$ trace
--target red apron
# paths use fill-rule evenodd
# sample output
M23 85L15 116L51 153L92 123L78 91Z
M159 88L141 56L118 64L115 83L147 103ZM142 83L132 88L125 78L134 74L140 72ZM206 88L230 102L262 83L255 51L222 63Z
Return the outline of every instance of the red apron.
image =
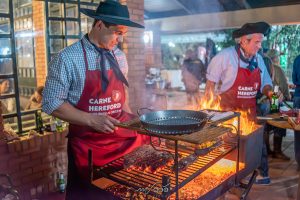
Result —
M143 145L149 141L149 137L138 134L134 131L126 129L119 128L112 133L107 134L96 132L89 127L70 124L68 137L71 150L73 154L76 167L80 177L86 180L88 176L88 149L92 149L93 153L93 163L98 166L101 166L110 162L130 152L139 146ZM123 84L115 75L112 69L107 70L108 79L110 84L108 86L105 92L101 91L101 76L99 70L88 70L88 63L86 53L83 42L82 42L86 71L86 77L83 91L76 108L83 111L97 115L105 113L117 119L122 122L132 119L133 115L125 112L122 109L125 102L125 93Z
M248 115L249 119L255 121L256 115L256 95L261 86L261 79L259 66L251 72L249 69L243 68L240 67L240 60L238 57L238 70L236 78L234 83L230 89L220 95L221 99L221 107L223 110L246 111L250 111Z

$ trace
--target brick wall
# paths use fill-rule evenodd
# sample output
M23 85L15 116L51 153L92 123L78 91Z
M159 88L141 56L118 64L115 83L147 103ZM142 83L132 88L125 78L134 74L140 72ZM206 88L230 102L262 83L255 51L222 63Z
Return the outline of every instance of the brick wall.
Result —
M144 81L146 73L145 72L145 49L143 39L144 29L130 28L124 40L123 45L123 49L127 57L129 68L128 76L129 86L130 84L129 91L129 104L133 111L136 112L137 108L144 107L146 106L145 88ZM120 2L127 5L129 9L130 16L132 20L139 23L144 24L144 1L140 0L121 0Z
M155 26L147 28L149 31L151 30L153 34L153 38L152 43L146 44L145 53L146 58L145 65L147 71L150 67L161 68L163 67L162 61L161 44L161 42L160 31L158 26Z
M47 63L46 43L45 32L45 19L44 4L46 4L42 1L32 1L33 23L33 29L35 33L34 41L35 45L35 62L36 72L37 86L45 85L47 67L46 69Z
M3 140L3 122L1 104L0 100L0 174L9 174L11 177L14 185L20 194L22 200L26 200L38 198L50 192L53 192L57 190L55 184L57 172L62 172L67 176L67 164L66 141L66 133L48 133L44 135L30 138L21 137L21 140L7 143L7 142ZM4 182L4 179L0 179L0 184Z
M65 133L52 133L41 136L39 136L29 139L23 139L19 141L12 142L7 144L6 142L0 140L0 169L1 173L6 173L10 175L14 184L19 192L22 200L39 198L47 193L57 191L55 184L57 172L63 172L66 176L67 172L67 163L66 142Z

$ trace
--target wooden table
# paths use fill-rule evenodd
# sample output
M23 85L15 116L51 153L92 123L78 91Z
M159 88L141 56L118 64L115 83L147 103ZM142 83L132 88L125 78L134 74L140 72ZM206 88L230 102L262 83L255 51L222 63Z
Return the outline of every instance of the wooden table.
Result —
M265 117L270 117L275 119L266 120L268 124L278 128L289 129L293 129L293 128L288 121L288 118L287 117L281 118L280 117L281 114L279 113L273 113L275 114L270 114Z

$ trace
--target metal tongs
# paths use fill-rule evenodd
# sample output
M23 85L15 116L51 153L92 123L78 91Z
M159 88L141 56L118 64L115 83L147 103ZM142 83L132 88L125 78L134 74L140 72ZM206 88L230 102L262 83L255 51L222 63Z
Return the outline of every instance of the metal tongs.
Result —
M198 159L199 156L203 156L207 154L213 150L217 148L222 144L222 140L219 139L211 146L203 149L195 148L194 152L190 155L185 157L178 161L178 170L181 171L185 170ZM173 165L172 169L175 170L175 165Z

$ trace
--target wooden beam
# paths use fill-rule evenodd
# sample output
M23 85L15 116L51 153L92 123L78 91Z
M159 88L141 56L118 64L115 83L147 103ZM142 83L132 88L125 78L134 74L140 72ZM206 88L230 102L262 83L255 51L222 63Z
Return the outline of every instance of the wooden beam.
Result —
M203 31L218 30L241 27L245 23L250 22L265 21L269 23L274 25L285 24L300 24L300 4L296 5L282 6L262 8L242 10L228 12L224 12L192 15L175 17L164 18L149 20L145 20L145 26L148 27L159 26L162 33L175 33L198 32ZM195 21L200 22L202 23L195 23Z

